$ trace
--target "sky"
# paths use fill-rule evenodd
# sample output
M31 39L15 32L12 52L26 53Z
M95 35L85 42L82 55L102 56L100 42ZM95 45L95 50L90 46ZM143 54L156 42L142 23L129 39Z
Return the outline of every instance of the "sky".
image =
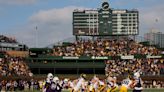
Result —
M21 43L25 44L30 47L44 47L62 40L73 37L72 32L72 13L74 9L96 9L101 7L101 2L104 0L0 0L0 34L15 38L16 39ZM110 7L116 9L138 9L139 11L139 20L140 24L139 29L139 35L143 36L143 34L150 31L150 29L158 29L159 31L164 33L164 0L106 0L110 2Z

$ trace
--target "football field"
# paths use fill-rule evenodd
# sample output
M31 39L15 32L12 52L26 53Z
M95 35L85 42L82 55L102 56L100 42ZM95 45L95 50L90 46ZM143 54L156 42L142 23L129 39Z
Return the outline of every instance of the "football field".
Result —
M164 88L160 89L154 89L156 88L152 89L145 89L141 92L164 92ZM65 92L71 92L68 90L64 90L66 91L62 91ZM130 92L132 92L132 90L127 91ZM119 92L119 90L115 91L118 92Z
M151 89L144 89L142 92L164 92L164 88L161 88L161 89L151 88ZM70 90L64 90L62 92L70 92ZM33 92L41 92L42 91L34 90ZM129 90L128 92L132 92L132 90ZM24 91L24 92L31 92L31 91ZM117 90L116 92L119 92L119 90ZM16 92L20 92L20 91L16 91ZM22 91L21 91L22 92Z
M164 88L162 89L145 89L141 92L164 92ZM64 90L66 91L62 91L65 92L71 92L68 90ZM127 91L130 92L132 92L132 90ZM118 92L119 92L119 90L115 91Z

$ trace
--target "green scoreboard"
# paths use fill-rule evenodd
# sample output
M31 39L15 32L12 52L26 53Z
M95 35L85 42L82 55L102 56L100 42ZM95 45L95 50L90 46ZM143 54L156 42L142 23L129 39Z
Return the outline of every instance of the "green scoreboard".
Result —
M99 28L99 35L112 35L112 11L109 7L109 4L107 2L103 2L105 3L102 3L102 7L99 11L98 9L99 17L99 26L98 24Z

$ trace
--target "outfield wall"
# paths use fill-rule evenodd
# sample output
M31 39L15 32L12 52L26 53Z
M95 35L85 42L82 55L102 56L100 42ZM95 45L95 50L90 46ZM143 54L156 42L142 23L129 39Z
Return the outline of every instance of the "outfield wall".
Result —
M106 62L104 61L110 60L121 59L125 59L146 58L144 59L151 58L157 58L159 59L164 58L162 55L157 56L153 56L137 54L138 55L121 56L110 56L96 57L92 56L92 57L83 56L79 57L61 56L60 57L44 55L39 55L36 57L28 57L27 59L27 63L30 68L34 74L47 74L47 72L51 72L55 74L78 74L82 73L93 74L105 74L105 70Z

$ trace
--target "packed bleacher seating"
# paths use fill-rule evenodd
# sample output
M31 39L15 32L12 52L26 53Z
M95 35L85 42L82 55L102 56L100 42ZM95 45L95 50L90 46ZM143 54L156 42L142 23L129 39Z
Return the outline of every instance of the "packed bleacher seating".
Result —
M0 42L2 46L0 46L1 47L0 50L0 76L28 76L32 74L29 69L25 62L23 61L25 61L24 58L25 57L29 54L27 52L29 51L20 51L19 44L15 38L10 37L2 35L0 35ZM17 46L19 47L17 47L13 46L12 48L12 46L13 44Z
M31 76L32 73L30 72L29 68L24 61L26 61L22 58L18 57L10 57L6 55L5 58L0 58L0 76Z
M131 72L132 73L136 71L137 70L141 70L143 76L145 75L150 76L154 76L154 75L158 76L159 75L164 74L164 69L163 62L164 64L164 59L138 59L126 60L122 60L119 59L115 60L109 60L105 63L107 63L106 66L105 71L106 69L107 74L114 75L112 76L126 75L127 72Z
M54 47L54 51L53 55L56 56L119 56L124 55L122 56L130 55L134 55L138 54L143 55L160 55L161 51L156 48L152 46L145 46L134 41L135 40L123 38L121 39L98 39L94 41L90 40L79 40L67 46L62 46ZM117 74L117 76L122 75L128 70L130 70L132 73L134 70L141 69L144 76L145 75L157 75L164 74L164 69L163 62L164 64L164 59L149 59L145 58L143 59L138 59L124 60L118 59L111 61L112 60L107 61L108 63L106 69L108 72L112 72L115 74Z
M105 39L98 39L94 41L90 40L79 40L75 42L70 45L66 46L59 46L54 48L54 56L112 56L129 55L139 54L146 55L157 55L162 52L159 51L159 50L152 46L145 46L134 41L130 39L122 38L124 39L111 39L113 40Z

